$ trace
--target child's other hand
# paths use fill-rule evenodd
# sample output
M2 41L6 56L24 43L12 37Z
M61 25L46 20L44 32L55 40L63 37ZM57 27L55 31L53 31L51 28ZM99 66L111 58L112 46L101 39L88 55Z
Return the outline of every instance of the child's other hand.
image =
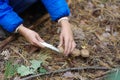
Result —
M73 38L73 34L71 29L70 24L68 21L69 20L63 20L60 22L62 29L61 30L60 39L60 43L58 47L62 46L64 46L65 50L64 48L64 52L65 56L67 56L73 51L76 46L76 44ZM63 45L63 44L64 44L65 45Z

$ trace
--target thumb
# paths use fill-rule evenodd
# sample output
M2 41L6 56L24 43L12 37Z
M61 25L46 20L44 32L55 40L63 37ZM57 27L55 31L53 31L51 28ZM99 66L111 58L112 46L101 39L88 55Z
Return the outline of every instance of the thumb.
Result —
M58 46L59 47L61 47L63 44L63 37L64 36L60 35L60 42Z
M36 37L38 41L38 46L42 47L42 48L46 47L44 46L39 42L44 42L44 40L39 37L41 36L37 35Z
M36 35L37 40L41 42L45 42L44 41L39 35Z

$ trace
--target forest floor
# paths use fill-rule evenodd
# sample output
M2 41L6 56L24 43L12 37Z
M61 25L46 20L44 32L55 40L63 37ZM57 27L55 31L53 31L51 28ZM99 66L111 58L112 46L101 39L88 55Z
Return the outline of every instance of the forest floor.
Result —
M118 0L72 0L72 2L70 5L71 12L70 21L72 29L74 34L74 38L77 45L77 47L76 48L80 50L84 47L90 52L90 56L88 58L84 58L80 56L76 57L70 57L66 58L61 55L63 54L58 54L55 52L48 49L42 49L34 47L31 45L21 36L7 45L5 47L2 51L0 55L0 74L1 80L6 77L4 76L4 75L6 71L6 67L9 67L9 65L6 66L5 62L9 62L8 61L12 63L12 65L16 64L23 65L30 65L30 60L40 60L43 62L42 67L46 69L48 73L49 72L53 72L53 73L47 75L39 76L33 78L27 79L30 80L102 80L101 77L105 75L109 70L110 69L119 67L120 63L120 1ZM38 24L35 30L45 41L57 47L59 43L59 25L54 22L51 22L50 18L45 21L45 22ZM25 20L25 25L27 26L31 26L36 20L34 19L38 19L40 18L39 14L35 11L30 14L28 14L29 12L26 13L22 16ZM20 77L20 75L15 73L15 75L11 77L10 75L8 76L7 77L12 80L18 80L21 78L25 78L34 75L23 76L25 77ZM58 71L61 70L66 69L70 69L72 68L76 68L75 70L71 70L60 72ZM56 71L56 69L58 73L55 73L52 71ZM99 67L100 69L97 68Z

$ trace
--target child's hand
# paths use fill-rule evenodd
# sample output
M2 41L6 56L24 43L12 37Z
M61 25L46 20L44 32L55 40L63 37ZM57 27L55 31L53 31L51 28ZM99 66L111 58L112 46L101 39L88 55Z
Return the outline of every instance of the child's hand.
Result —
M73 38L73 34L71 29L70 24L68 21L69 20L63 20L59 23L61 23L62 31L61 29L60 39L60 43L58 47L62 46L64 46L65 50L64 48L64 54L67 56L73 51L76 46L76 44ZM65 45L63 45L63 44L64 44Z
M44 46L39 43L41 42L45 42L40 38L39 34L38 34L34 31L31 30L27 28L22 25L21 25L18 30L18 32L24 36L28 42L29 42L33 45L35 46L42 47L43 49Z

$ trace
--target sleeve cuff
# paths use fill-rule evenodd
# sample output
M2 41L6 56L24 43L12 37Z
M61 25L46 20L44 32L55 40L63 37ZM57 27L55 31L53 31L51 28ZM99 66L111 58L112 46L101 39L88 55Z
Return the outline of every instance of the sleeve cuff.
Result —
M59 19L58 18L58 23L59 23L63 20L68 20L69 22L69 18L67 17L63 17Z
M15 29L14 33L18 33L18 29L21 27L19 26Z

